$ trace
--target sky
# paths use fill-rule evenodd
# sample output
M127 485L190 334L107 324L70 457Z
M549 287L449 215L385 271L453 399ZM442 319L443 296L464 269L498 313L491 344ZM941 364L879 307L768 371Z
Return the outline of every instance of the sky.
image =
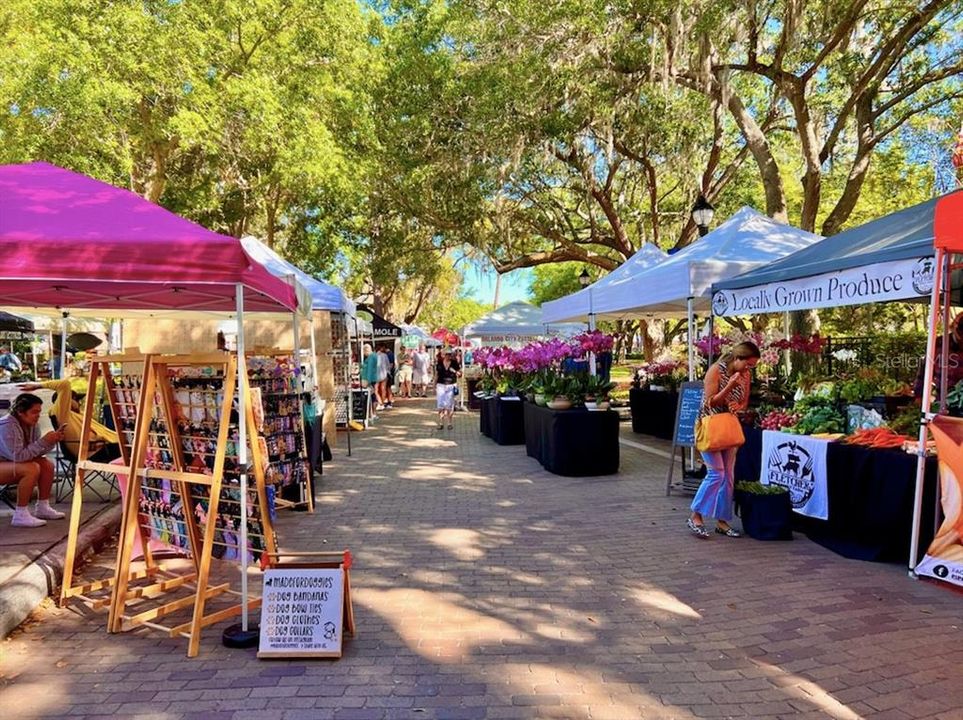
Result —
M520 300L525 301L530 300L529 288L532 278L532 271L529 267L513 271L502 276L499 299L499 306ZM484 303L492 303L494 298L495 279L496 275L495 271L489 267L487 270L469 269L465 272L464 288L475 299Z

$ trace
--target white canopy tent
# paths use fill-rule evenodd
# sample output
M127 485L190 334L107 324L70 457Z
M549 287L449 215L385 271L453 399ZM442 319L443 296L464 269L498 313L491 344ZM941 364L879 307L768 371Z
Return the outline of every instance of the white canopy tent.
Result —
M485 344L502 344L554 336L569 336L585 331L584 323L561 323L547 324L543 322L541 309L528 303L517 301L503 306L485 315L465 327L463 334L466 338L475 336Z
M749 207L743 207L713 231L652 268L607 285L594 294L594 308L597 317L614 319L639 316L688 317L688 360L690 381L695 378L694 340L695 330L694 313L710 311L712 284L766 265L811 245L821 239L818 235L778 222Z
M418 325L400 324L399 327L401 327L405 335L413 336L418 338L420 343L424 344L427 347L440 347L443 342L431 336L427 331Z
M601 289L650 269L669 258L666 253L650 243L646 243L633 255L622 264L587 287L559 299L547 302L542 305L542 323L552 323L585 320L591 322L591 317L596 311L594 300Z

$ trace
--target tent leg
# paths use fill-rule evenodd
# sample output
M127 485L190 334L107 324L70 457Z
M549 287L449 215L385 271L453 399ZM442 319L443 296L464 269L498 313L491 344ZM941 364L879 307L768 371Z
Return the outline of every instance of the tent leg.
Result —
M783 330L786 339L789 339L790 331L790 314L788 311L783 314ZM786 377L789 378L791 374L791 353L788 348L784 350L784 360L786 371Z
M695 329L694 306L694 298L690 297L687 300L687 349L688 371L688 380L691 382L695 380L695 354L694 343ZM688 454L689 460L689 471L695 471L695 448L689 448Z
M595 331L596 327L596 319L594 311L593 293L591 286L588 289L589 306L588 325L589 332ZM597 370L596 357L594 352L589 353L589 369L590 375L594 377L597 375Z
M240 473L240 508L241 516L240 539L242 612L241 617L242 632L246 634L249 630L248 594L248 495L247 491L248 479L247 465L248 461L247 451L246 398L247 379L244 375L245 340L243 318L244 308L243 285L237 284L236 289L237 329L237 348L238 360L237 367L238 379L237 383L238 403L238 443L237 450Z
M68 311L62 311L61 328L61 338L60 361L58 379L64 379L66 376L66 363L67 341L67 319L69 315Z
M910 545L910 554L908 560L909 575L914 578L919 554L919 534L922 510L922 500L926 459L926 443L928 435L928 424L932 399L932 388L936 342L936 328L942 300L941 289L943 278L943 269L944 251L938 248L936 257L934 282L931 298L922 397L922 414L918 439L919 445L917 453L917 460Z

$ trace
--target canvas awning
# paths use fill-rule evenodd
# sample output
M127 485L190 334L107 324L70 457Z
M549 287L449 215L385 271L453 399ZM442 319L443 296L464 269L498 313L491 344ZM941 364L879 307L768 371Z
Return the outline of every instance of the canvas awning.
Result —
M519 301L505 305L485 315L467 326L463 333L465 337L476 337L487 343L508 343L535 338L560 335L565 336L573 335L585 330L585 325L581 323L564 323L546 324L542 322L542 313L539 307Z
M877 219L827 238L768 266L714 284L713 311L717 316L790 311L884 301L925 299L931 292L934 272L934 213L938 200L933 199ZM939 199L939 203L960 204L963 191L957 191Z
M299 283L278 278L247 255L239 239L217 234L176 215L128 191L44 162L0 166L0 244L5 250L0 272L4 306L103 309L105 317L120 309L233 311L236 307L236 288L243 288L244 306L249 311L281 312L298 310Z
M602 277L591 285L567 296L541 304L542 323L551 323L581 320L587 320L588 316L595 313L594 302L595 295L602 289L622 280L645 271L666 260L669 256L650 242L645 244L621 265Z
M356 308L371 315L371 329L370 333L374 340L402 338L403 333L402 329L374 312L370 308L360 305Z
M713 231L652 268L617 281L593 294L596 317L613 319L651 315L665 317L686 316L691 301L692 311L708 311L710 307L710 290L712 285L725 279L771 263L817 242L819 236L776 221L748 207L743 207Z
M275 276L281 278L292 276L309 292L311 309L343 313L353 317L356 309L354 302L349 299L342 289L315 279L287 260L259 240L251 236L245 236L240 239L247 254L262 265Z

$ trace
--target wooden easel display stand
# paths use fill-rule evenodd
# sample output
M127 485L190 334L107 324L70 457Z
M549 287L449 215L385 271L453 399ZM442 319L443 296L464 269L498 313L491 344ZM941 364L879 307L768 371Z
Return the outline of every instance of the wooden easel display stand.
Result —
M138 354L97 356L91 360L76 467L73 495L59 604L64 606L70 598L77 598L93 609L106 609L110 604L110 596L91 597L91 593L102 592L113 587L115 579L109 578L73 585L77 556L77 546L83 501L83 494L88 473L97 472L130 477L131 444L134 434L133 430L140 401L141 386L149 356ZM123 465L94 462L90 460L89 440L96 398L97 381L101 378L118 438ZM152 558L144 541L142 549L147 566L137 574L138 578L153 576L160 570ZM114 363L128 369L116 377L112 370Z
M130 458L131 471L116 565L108 630L115 633L143 625L189 641L187 656L198 655L202 628L240 614L244 610L240 603L206 612L207 601L223 594L239 595L227 582L210 585L215 546L224 560L236 548L237 558L246 573L250 550L234 540L240 516L239 476L243 470L248 473L255 496L248 509L249 536L255 539L255 550L274 554L276 548L265 484L265 461L260 450L244 360L233 354L217 353L181 356L151 356L146 365ZM192 559L193 568L176 576L152 577L147 585L133 585L132 554L137 526L144 542L153 537L172 543ZM232 432L237 414L232 410L240 361L243 380L238 396L244 399L251 464L247 469L239 467L236 442ZM161 618L188 611L192 619L171 625L159 624ZM259 607L260 599L242 598L250 610ZM149 569L153 561L147 551L144 562Z

